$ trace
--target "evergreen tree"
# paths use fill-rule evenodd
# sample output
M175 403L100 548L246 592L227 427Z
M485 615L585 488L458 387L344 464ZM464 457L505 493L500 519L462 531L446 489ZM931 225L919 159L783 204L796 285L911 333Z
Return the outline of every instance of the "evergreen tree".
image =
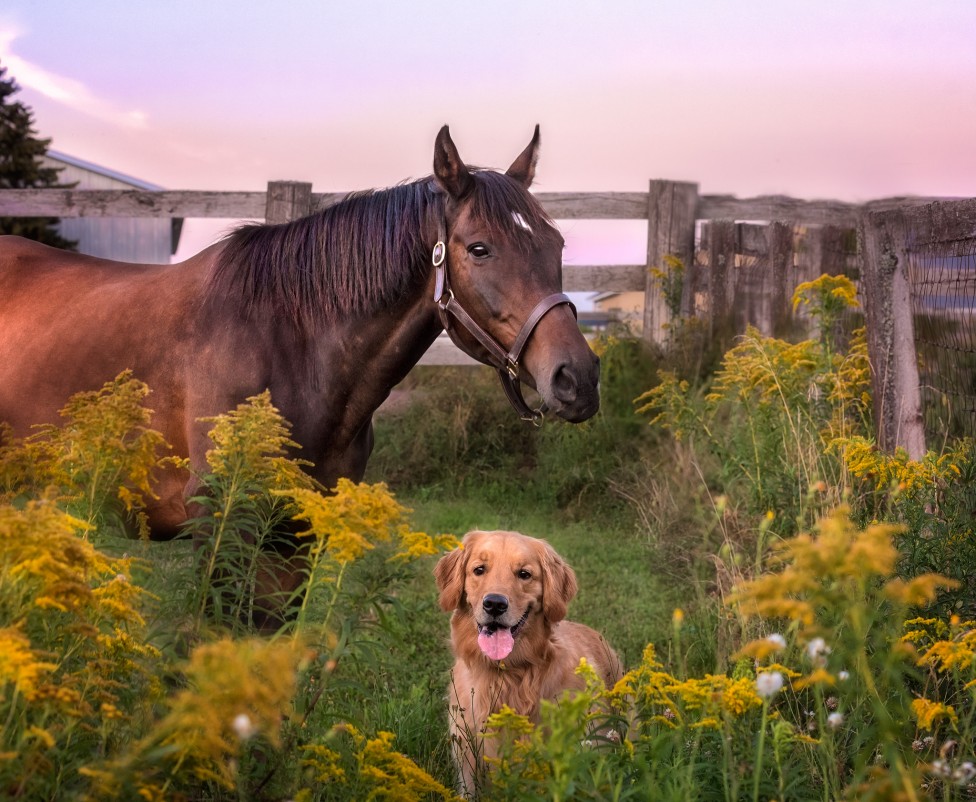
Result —
M6 68L0 65L0 189L15 189L74 186L59 183L60 168L45 167L40 160L47 151L51 139L39 139L36 135L32 110L19 101L11 100L20 88L13 78L6 78ZM74 249L76 243L61 237L54 227L58 222L58 218L32 218L0 217L0 234L14 234L61 248Z

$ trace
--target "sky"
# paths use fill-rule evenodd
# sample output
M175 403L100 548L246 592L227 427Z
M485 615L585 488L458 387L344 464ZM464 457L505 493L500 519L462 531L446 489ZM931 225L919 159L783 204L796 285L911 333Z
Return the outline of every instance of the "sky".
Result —
M0 62L22 88L16 98L33 108L38 135L51 138L51 148L170 189L263 190L269 180L310 180L316 193L386 186L430 173L435 132L446 122L465 161L505 169L528 142L535 124L541 124L542 146L536 188L543 191L643 191L654 178L696 181L704 194L769 194L860 201L895 195L976 196L976 3L972 0L589 0L342 0L86 0L4 0L0 8ZM581 264L643 262L645 244L640 223L562 222L568 242L566 261ZM227 223L187 221L179 258L203 248Z

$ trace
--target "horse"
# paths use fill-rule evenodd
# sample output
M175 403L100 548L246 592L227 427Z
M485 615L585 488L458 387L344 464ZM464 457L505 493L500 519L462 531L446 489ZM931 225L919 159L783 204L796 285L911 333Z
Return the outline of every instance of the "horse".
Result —
M176 537L189 516L188 502L199 490L210 444L207 421L268 389L274 405L289 422L308 471L325 488L333 488L341 477L361 482L373 444L372 415L445 328L463 352L497 369L506 391L522 418L537 419L547 408L570 423L594 416L599 406L599 361L580 332L571 300L561 292L562 239L554 223L530 192L539 152L539 126L528 145L504 173L464 164L445 124L435 139L432 176L388 188L355 193L307 217L282 224L245 224L188 260L172 265L129 264L67 252L12 236L0 236L0 418L20 437L37 424L58 422L58 411L72 394L96 388L128 369L152 389L153 423L176 455L188 459L189 470L176 464L159 469L146 511L153 539ZM533 411L521 395L521 382L537 390L544 407Z

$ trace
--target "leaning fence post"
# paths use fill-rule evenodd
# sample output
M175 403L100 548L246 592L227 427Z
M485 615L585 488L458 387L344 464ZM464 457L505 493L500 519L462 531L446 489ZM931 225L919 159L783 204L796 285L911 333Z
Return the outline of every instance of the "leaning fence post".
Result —
M283 181L268 182L265 219L267 223L283 223L306 216L311 213L311 196L312 184L305 182Z
M914 334L914 327L906 253L907 232L904 214L898 210L869 212L862 216L859 228L862 258L862 297L864 301L869 355L871 365L875 416L878 445L889 454L899 447L905 449L911 459L921 459L926 451Z
M662 293L660 281L652 273L652 269L666 270L665 256L671 255L680 259L685 269L685 282L690 281L693 266L696 211L698 200L698 185L694 183L659 180L650 180L648 200L648 222L647 271L644 302L643 337L648 344L660 344L666 340L666 324L670 322L670 313Z

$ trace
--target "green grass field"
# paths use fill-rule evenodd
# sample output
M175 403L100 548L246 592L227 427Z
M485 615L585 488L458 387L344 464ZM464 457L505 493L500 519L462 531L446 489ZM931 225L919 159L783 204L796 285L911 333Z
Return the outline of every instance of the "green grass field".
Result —
M156 454L143 385L125 376L71 404L65 424L24 442L0 440L0 794L12 799L121 800L454 800L445 699L450 667L449 615L439 609L432 571L438 557L469 529L513 529L548 540L575 569L580 589L568 615L601 631L620 654L628 673L615 689L597 687L544 709L538 727L509 711L493 722L502 750L487 800L698 800L971 799L976 793L976 537L976 459L967 440L918 461L874 449L869 436L868 366L856 338L847 354L813 341L791 344L748 332L709 379L655 370L665 365L633 343L605 342L603 410L587 424L526 427L507 408L490 371L435 372L414 378L407 405L377 421L377 445L366 481L318 493L283 450L288 429L265 395L243 404L215 425L195 550L187 540L159 545L129 538ZM276 592L264 550L293 516L307 522L308 568L276 630L262 607ZM611 721L625 734L617 747L593 739Z

